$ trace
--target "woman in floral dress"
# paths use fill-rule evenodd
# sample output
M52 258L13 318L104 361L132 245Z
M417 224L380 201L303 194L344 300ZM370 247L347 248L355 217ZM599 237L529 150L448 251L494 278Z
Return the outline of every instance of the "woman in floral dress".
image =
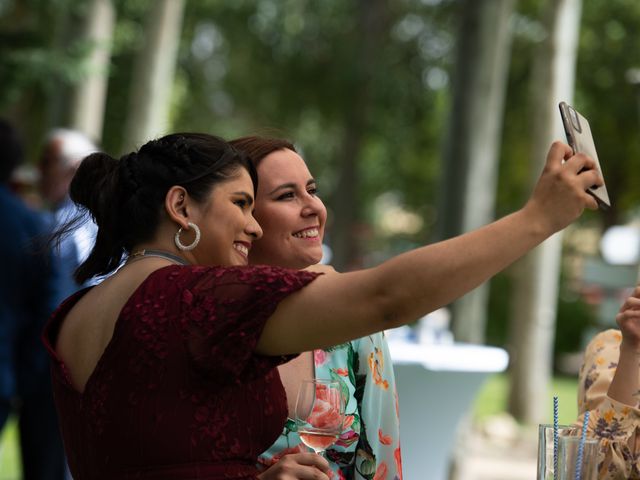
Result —
M303 379L315 378L336 380L340 383L347 399L345 424L341 435L336 443L325 452L337 479L354 479L401 480L402 476L397 399L393 367L384 334L377 333L366 337L326 349L303 353L296 359L278 368L287 394L290 416L292 416L298 386ZM263 236L252 248L249 259L251 264L269 264L287 268L302 269L318 263L322 257L322 243L327 214L325 206L317 194L316 183L303 160L288 140L253 136L231 141L232 145L248 154L257 167L259 182L254 215L263 228ZM266 467L273 465L284 455L308 451L296 432L295 423L289 418L282 434L271 448L261 456L260 461Z
M580 413L579 424L582 425L584 414L589 410L588 434L600 439L601 451L599 461L599 479L604 480L640 479L640 290L638 286L631 296L625 301L616 317L620 330L611 329L597 335L587 347L583 364L580 372L578 404Z

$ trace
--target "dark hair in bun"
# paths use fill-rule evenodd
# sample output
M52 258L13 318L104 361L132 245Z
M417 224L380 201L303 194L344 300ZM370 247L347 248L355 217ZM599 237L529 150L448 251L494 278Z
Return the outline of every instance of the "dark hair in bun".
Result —
M81 283L94 276L108 274L119 266L125 253L130 253L132 247L153 237L162 218L165 198L168 191L174 185L182 186L196 202L204 202L215 185L235 176L240 168L247 169L256 189L258 180L255 169L244 153L239 152L219 137L200 133L180 133L169 135L146 143L136 152L132 152L117 160L104 153L93 153L83 160L70 185L70 198L89 213L99 227L95 244L89 256L78 268L75 273L76 280ZM63 227L58 235L66 233L77 224L77 220Z

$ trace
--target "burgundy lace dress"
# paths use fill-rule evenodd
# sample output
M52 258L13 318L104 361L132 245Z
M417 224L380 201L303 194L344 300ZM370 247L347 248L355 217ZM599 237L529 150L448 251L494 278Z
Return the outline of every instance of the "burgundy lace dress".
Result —
M310 283L318 274L267 267L233 267L169 266L153 272L132 295L123 308L115 325L113 336L81 394L72 386L67 369L54 348L60 327L67 313L86 291L78 292L59 307L44 332L44 341L53 359L53 388L70 469L75 480L128 479L176 480L181 479L255 479L256 459L281 433L287 414L285 394L275 366L292 358L263 356L253 352L266 320L285 297Z

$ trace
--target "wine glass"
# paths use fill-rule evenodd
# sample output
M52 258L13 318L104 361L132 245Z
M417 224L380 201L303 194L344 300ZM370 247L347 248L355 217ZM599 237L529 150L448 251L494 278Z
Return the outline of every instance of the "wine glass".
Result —
M295 410L295 421L298 433L303 443L319 454L335 443L342 432L345 412L345 403L339 381L323 380L302 380L298 392Z

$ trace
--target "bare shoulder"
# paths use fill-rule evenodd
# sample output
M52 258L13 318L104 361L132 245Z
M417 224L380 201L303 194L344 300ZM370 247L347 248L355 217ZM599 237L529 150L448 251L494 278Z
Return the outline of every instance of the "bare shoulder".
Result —
M157 267L153 268L152 261L148 264L137 268L125 269L106 279L100 284L94 287L83 296L69 312L62 323L55 348L67 367L73 383L77 390L82 391L104 351L112 338L115 326L123 307L136 289Z

